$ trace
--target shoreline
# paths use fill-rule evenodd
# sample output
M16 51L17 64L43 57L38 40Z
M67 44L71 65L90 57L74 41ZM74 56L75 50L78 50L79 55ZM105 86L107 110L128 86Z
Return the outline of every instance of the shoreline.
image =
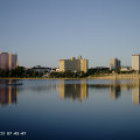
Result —
M8 79L23 80L50 80L48 79L52 80L50 79L54 80L52 79L59 79L57 80L61 79L59 80L64 79L68 80L67 79L71 80L69 79L74 80L82 80L83 79L87 80L90 79L88 80L92 79L96 79L109 80L127 80L136 79L140 79L140 74L112 74L114 75L110 74L112 75L104 75L92 76L81 78L45 78L39 77L41 78L37 77L39 78L23 78L17 77L19 78L15 77L4 77L0 78L1 79Z

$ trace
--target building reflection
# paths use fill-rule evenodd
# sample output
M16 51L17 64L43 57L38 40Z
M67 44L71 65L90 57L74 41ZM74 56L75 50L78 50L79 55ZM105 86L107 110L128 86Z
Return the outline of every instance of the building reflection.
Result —
M109 91L109 95L111 99L115 100L120 97L121 93L121 86L111 86Z
M139 104L140 104L140 80L135 80L135 83L132 89L132 103L136 105Z
M58 89L60 99L67 99L67 98L73 101L73 100L77 100L81 102L83 99L87 99L88 95L88 91L86 90L88 90L86 80L77 81L79 82L77 83L76 83L72 84L74 83L69 83L69 81L67 80L60 80L59 84L57 86L57 91Z
M7 84L12 84L13 81L11 80L1 80L0 83L0 106L9 105L10 107L13 103L14 104L16 105L17 99L17 87L15 86L11 86Z
M116 100L119 96L120 98L121 92L121 91L128 90L131 88L132 90L132 104L136 105L139 104L140 104L140 80L138 79L133 80L131 83L124 84L118 83L118 82L111 85L110 88L110 93L109 91L110 98Z
M122 82L117 80L115 81L111 81L110 83L104 84L97 84L89 85L90 88L103 89L109 88L109 95L110 99L116 100L116 99L120 98L122 93L125 91L126 91L126 94L129 90L132 91L132 104L136 104L134 105L140 104L140 81L138 78L137 80L135 79L131 81L127 81L123 83Z

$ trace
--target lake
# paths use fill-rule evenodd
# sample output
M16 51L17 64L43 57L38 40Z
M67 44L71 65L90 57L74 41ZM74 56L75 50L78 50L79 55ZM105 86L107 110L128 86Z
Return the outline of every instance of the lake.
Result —
M15 139L22 140L54 140L52 139L61 140L82 140L80 139L89 140L135 140L140 139L140 81L138 80L133 81L127 80L118 80L114 81L106 80L50 80L22 80L18 81L14 80L0 80L0 130L1 134L0 139L3 140L11 140ZM28 134L21 136L23 135L14 132L18 132L20 133L25 132ZM17 85L14 83L21 83L24 85ZM7 132L11 132L8 136Z

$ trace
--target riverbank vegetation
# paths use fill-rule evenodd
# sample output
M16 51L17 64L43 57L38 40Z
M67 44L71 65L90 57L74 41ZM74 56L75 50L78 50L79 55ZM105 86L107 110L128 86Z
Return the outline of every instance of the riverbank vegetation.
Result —
M8 77L23 78L38 77L42 77L43 75L43 73L40 73L30 69L27 69L27 70L23 67L17 67L16 69L12 70L0 70L0 77L4 78Z
M72 72L69 71L65 72L53 72L49 74L49 77L52 78L82 78L87 77L87 73L81 72Z
M109 79L112 77L118 77L120 75L125 75L126 78L126 75L129 75L129 77L133 77L131 75L137 74L133 71L127 71L121 72L120 70L114 71L110 71L109 68L102 68L100 67L87 69L89 70L85 73L86 72L73 72L69 71L63 72L58 72L54 71L45 73L41 72L38 72L32 69L26 69L23 67L18 67L14 70L4 71L5 70L0 70L0 77L3 78L14 78L12 77L17 78L105 78L109 77Z

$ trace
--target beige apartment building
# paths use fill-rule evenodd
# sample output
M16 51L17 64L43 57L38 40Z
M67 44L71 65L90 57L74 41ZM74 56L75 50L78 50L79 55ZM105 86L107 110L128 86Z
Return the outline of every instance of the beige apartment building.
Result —
M83 59L82 56L78 56L77 60L75 57L71 57L70 59L61 59L59 60L60 68L59 66L59 71L65 72L66 71L78 72L79 71L87 72L88 68L88 60L87 59Z
M132 55L132 70L139 71L140 69L140 54L136 54Z

